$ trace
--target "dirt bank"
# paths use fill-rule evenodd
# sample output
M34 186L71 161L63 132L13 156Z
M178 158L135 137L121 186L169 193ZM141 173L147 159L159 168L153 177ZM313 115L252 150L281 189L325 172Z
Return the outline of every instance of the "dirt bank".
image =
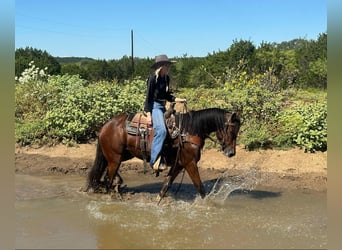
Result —
M305 153L299 149L293 149L285 151L275 150L265 150L249 152L238 146L236 156L232 158L226 158L221 152L214 149L203 151L202 157L199 163L200 174L203 181L218 178L220 174L229 169L229 175L237 175L249 169L255 169L259 173L260 185L274 187L281 189L307 189L321 191L327 190L327 152ZM15 154L15 173L19 174L40 175L86 175L91 167L95 156L95 144L82 144L75 147L69 147L62 145L51 147L32 148L26 147L16 147ZM124 163L120 169L125 180L128 176L139 175L143 175L142 161L138 159L133 159ZM155 177L150 174L143 177L155 181ZM160 181L162 182L164 178L160 175Z

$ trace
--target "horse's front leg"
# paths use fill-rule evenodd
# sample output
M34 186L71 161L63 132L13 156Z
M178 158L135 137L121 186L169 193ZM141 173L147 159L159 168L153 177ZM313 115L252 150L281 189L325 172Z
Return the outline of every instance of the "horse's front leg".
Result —
M205 189L201 180L200 177L197 164L195 161L193 161L191 162L185 166L185 168L193 183L202 198L204 198L206 195Z
M179 165L178 164L173 168L171 168L167 176L164 181L163 186L157 197L157 204L159 205L160 202L165 195L169 188L172 184L175 179L183 168Z
M201 150L200 146L197 145L192 143L186 143L183 150L181 151L182 153L180 156L180 160L191 179L194 185L201 196L203 198L204 198L206 194L205 189L201 180L198 169L197 163L200 159L201 155Z

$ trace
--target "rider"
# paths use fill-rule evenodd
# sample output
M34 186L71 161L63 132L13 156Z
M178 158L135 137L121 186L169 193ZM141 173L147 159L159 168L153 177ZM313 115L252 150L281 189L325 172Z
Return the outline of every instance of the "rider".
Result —
M150 166L155 170L161 171L166 169L166 165L160 164L161 155L160 155L167 132L164 119L164 113L166 110L165 105L166 101L173 102L179 102L183 103L186 102L186 99L174 97L171 93L169 86L170 78L168 74L170 66L173 61L170 61L166 55L159 55L155 57L155 63L151 66L155 70L149 77L147 83L147 89L144 110L147 114L148 123L153 125L154 131L154 136L152 141L151 150Z

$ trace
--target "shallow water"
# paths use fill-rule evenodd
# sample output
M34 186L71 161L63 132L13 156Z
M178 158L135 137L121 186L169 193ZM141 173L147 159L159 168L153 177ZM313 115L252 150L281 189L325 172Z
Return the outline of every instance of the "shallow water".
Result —
M252 171L243 176L228 180L224 175L219 180L209 196L203 200L181 191L176 196L171 189L159 207L155 203L156 193L152 192L135 193L126 197L124 202L104 194L88 194L78 191L83 184L85 178L65 176L39 177L16 175L16 248L60 248L96 249L111 248L219 248L327 248L327 217L326 192L290 191L263 188L258 184ZM142 185L135 181L126 185Z

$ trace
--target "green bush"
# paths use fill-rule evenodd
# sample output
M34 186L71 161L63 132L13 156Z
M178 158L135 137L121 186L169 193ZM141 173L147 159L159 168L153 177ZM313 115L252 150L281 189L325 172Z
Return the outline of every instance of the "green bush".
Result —
M17 142L22 146L33 144L40 144L44 141L45 137L45 130L44 123L41 122L41 120L34 120L32 121L23 123L19 122L15 122L15 137Z
M175 95L178 96L183 97L187 99L187 104L190 109L195 110L210 108L216 107L221 108L232 109L232 105L228 101L230 94L226 91L220 88L208 88L201 86L197 88L181 88L179 93Z
M44 81L40 80L35 77L29 77L24 81L16 82L16 108L15 115L17 120L16 124L16 141L22 144L37 143L48 140L66 143L75 142L84 142L96 136L95 132L99 130L103 123L116 114L123 113L136 112L142 110L146 88L146 83L140 79L135 79L122 85L115 81L111 82L101 81L91 84L77 76L64 75L62 76L50 76Z
M76 85L61 94L60 98L57 102L46 114L44 118L47 130L51 130L55 131L57 137L63 139L68 139L78 141L83 141L89 139L96 122L102 123L106 119L115 112L115 107L111 105L111 98L117 98L117 91L115 91L109 83L98 83L100 84L86 86L81 88Z
M270 129L270 125L254 118L250 119L252 120L245 120L245 122L242 127L239 140L244 146L245 144L245 148L249 150L252 150L260 148L266 149L272 146L272 130Z
M292 107L284 110L276 116L279 126L278 135L275 136L274 140L277 145L296 145L302 148L307 152L314 152L318 150L323 151L327 151L327 103L309 103L307 104L299 103Z
M15 82L15 132L16 142L25 145L36 143L66 143L85 142L96 137L96 133L106 121L116 114L125 113L132 113L143 110L146 88L146 82L138 78L120 84L116 81L101 81L90 83L77 76L64 75L60 76L47 76L31 69L26 71L25 75ZM250 150L272 146L283 147L299 146L310 152L327 149L327 124L326 92L315 89L303 90L290 89L284 90L270 88L265 75L249 75L242 71L237 71L232 74L228 71L223 86L215 88L209 88L202 86L195 88L181 88L174 96L187 98L189 109L197 110L214 107L227 109L233 112L240 111L242 118L242 124L238 141Z
M100 82L81 88L72 88L62 96L58 104L46 113L45 121L47 129L56 131L59 138L73 140L79 142L83 142L92 138L102 125L106 121L116 114L123 113L136 112L142 110L144 94L141 86L146 83L138 79L121 87L117 82Z

